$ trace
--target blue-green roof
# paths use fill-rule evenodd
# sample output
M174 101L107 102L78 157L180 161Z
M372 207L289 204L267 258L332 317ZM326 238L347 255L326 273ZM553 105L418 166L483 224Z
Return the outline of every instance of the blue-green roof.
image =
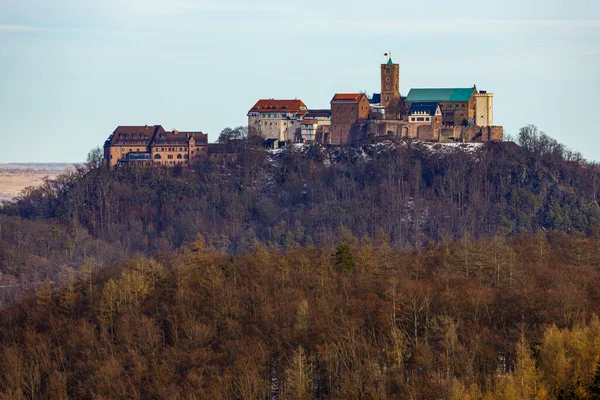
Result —
M387 65L393 65L393 63L391 57L390 57L387 63Z
M446 88L418 89L411 89L405 101L410 102L458 102L469 101L474 94L475 88Z

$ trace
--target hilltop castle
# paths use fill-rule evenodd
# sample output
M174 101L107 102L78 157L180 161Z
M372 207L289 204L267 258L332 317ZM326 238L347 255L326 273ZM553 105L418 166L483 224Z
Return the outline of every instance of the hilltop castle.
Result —
M478 90L475 86L467 88L412 88L406 97L400 95L400 65L392 62L391 55L380 69L380 93L375 93L369 98L365 93L336 93L330 101L330 109L310 109L299 99L290 100L260 99L248 112L248 135L263 137L265 147L276 148L288 142L346 145L375 137L413 138L420 140L439 142L480 142L503 141L503 127L493 125L493 94ZM208 135L201 132L166 131L161 125L146 126L118 126L104 144L104 165L109 168L122 164L134 164L172 166L187 166L194 160L209 154L225 157L232 151L227 146L208 144Z
M259 135L270 141L314 142L328 144L349 144L372 137L388 136L442 142L478 142L503 141L503 127L493 125L493 94L478 90L475 86L468 88L419 88L411 89L406 97L400 95L400 66L392 61L390 56L387 62L381 65L380 72L381 85L379 93L375 93L370 99L365 93L339 93L334 95L330 103L330 110L311 110L300 100L286 100L264 99L258 101L247 114L248 118L249 135Z

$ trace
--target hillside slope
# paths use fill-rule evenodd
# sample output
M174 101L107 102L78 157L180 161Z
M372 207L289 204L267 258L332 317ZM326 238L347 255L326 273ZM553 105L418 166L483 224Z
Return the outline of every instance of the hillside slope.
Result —
M392 398L453 399L507 399L587 398L600 391L600 320L600 277L599 238L557 233L510 239L498 237L491 242L466 240L417 251L396 250L386 245L375 246L341 245L337 249L295 248L283 253L258 245L251 254L236 257L215 252L198 241L177 252L152 259L135 257L111 269L73 271L62 288L55 290L47 283L32 298L0 311L0 393L2 398L78 398L327 399Z
M381 140L353 147L293 146L277 151L240 147L234 159L208 159L190 169L120 168L113 171L83 167L49 181L0 209L0 285L7 287L0 296L7 299L26 288L36 289L45 278L56 279L65 268L97 267L138 253L145 254L169 251L202 236L211 247L233 254L246 253L257 243L285 249L296 245L332 247L342 242L387 243L396 248L422 248L432 242L443 242L458 238L491 238L499 234L511 236L527 233L550 231L593 233L600 225L600 169L598 165L586 162L545 136L531 135L520 138L521 147L512 143L442 145L408 141Z
M438 241L447 238L493 236L500 228L513 234L549 230L589 232L600 224L600 210L597 200L600 193L600 167L562 153L529 151L512 143L482 145L433 145L416 142L383 141L357 147L292 146L275 152L242 148L233 161L208 160L191 170L140 169L92 170L85 174L64 176L4 207L1 213L29 219L51 219L80 225L93 236L112 241L120 241L127 232L129 248L141 251L178 246L201 233L212 244L230 252L246 251L255 241L285 246L292 243L329 245L339 242L340 232L371 240L382 238L397 247L418 247L430 240Z

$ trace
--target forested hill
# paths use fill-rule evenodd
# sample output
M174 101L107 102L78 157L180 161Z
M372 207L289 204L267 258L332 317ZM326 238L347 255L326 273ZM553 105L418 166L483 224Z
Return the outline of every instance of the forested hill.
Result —
M418 247L430 240L436 241L465 236L475 237L492 236L499 231L510 234L548 230L588 232L599 225L600 167L584 161L548 137L532 134L520 138L522 148L513 143L448 145L386 140L354 147L291 146L283 150L268 152L261 149L240 148L235 159L227 161L210 159L192 169L94 169L64 176L28 193L1 211L6 215L17 215L27 220L51 219L79 227L92 236L121 244L124 249L142 252L177 247L201 234L215 247L231 252L247 251L255 241L283 246L332 245L349 235L362 239L384 240L396 247Z
M294 398L301 399L415 398L432 399L600 399L600 258L597 250L600 245L600 167L564 149L561 145L530 127L522 130L517 143L432 145L411 141L379 140L352 147L292 146L276 151L253 148L244 141L235 142L233 157L207 158L192 168L101 168L98 158L25 194L0 209L0 398L157 398L190 397L218 399Z
M600 167L587 162L529 126L522 130L517 143L467 144L429 144L413 141L380 140L352 147L292 146L282 150L267 151L250 147L238 142L235 158L210 158L190 169L124 168L108 171L93 162L25 193L18 199L0 209L0 266L6 277L22 277L22 272L33 276L36 283L59 272L61 266L101 265L136 253L148 254L174 249L202 234L209 246L230 253L245 253L257 242L286 249L295 245L332 247L341 242L386 243L398 248L419 248L432 241L437 242L464 237L473 239L552 230L589 233L600 225L600 210L597 200L600 193ZM10 280L9 285L22 285L21 281Z

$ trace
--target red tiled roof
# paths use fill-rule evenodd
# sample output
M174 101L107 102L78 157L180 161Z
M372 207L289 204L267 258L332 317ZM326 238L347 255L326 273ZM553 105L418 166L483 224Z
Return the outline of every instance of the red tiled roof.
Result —
M332 98L331 103L338 102L345 102L358 103L364 95L365 98L367 96L366 95L362 93L339 93L334 95L333 100Z
M318 123L318 121L313 119L306 119L301 121L301 124L306 125L313 125Z
M306 105L302 101L297 99L293 100L260 99L248 112L283 112L298 113L302 107L306 108Z

